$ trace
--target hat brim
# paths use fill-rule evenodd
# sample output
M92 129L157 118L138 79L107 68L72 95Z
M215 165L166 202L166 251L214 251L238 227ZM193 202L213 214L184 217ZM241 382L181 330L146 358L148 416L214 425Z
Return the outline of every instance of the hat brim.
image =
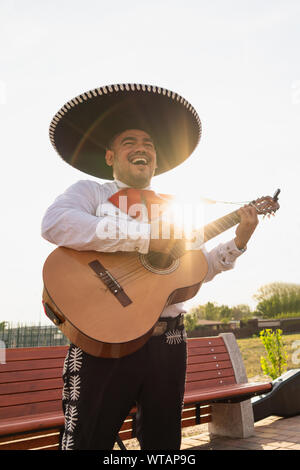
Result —
M197 146L201 136L201 123L198 115L193 107L183 98L177 94L165 89L149 85L126 84L128 85L114 85L103 87L81 94L64 105L56 114L52 120L49 133L51 142L58 153L66 162L83 172L97 177L109 180L113 179L112 168L106 164L105 155L108 143L113 136L127 129L141 129L148 133L154 141L157 153L157 167L155 175L161 174L177 166L188 158Z

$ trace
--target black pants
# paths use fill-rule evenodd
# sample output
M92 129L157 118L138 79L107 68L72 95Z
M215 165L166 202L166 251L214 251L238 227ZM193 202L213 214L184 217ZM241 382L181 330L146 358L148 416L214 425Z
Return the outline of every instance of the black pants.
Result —
M118 433L132 406L137 405L137 435L141 448L147 450L180 450L181 438L181 420L186 368L186 351L185 332L182 326L178 329L159 336L154 336L137 352L119 359L97 358L87 354L74 345L70 346L65 362L63 378L64 379L63 406L65 417L65 428L62 435L61 450L109 450L113 448Z

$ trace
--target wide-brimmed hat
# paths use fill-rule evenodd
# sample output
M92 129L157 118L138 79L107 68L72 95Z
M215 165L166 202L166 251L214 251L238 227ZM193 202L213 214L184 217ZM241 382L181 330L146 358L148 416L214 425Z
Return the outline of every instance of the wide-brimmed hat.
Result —
M74 167L88 174L108 180L113 179L112 167L106 165L105 154L108 143L114 135L128 129L141 129L148 133L153 139L157 153L157 167L155 175L165 172L177 166L188 158L197 146L201 136L201 122L197 113L190 103L176 93L157 86L138 84L117 84L105 86L83 93L67 102L56 114L51 121L49 133L51 142L58 153L65 161Z

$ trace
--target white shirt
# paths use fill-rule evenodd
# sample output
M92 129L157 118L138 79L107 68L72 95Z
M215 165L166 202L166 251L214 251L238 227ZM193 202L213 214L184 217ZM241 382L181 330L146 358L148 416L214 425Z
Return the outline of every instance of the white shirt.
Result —
M42 222L42 236L50 242L58 246L63 246L81 251L90 250L106 252L127 251L136 251L140 253L148 253L150 238L150 224L136 221L107 200L122 188L127 187L123 182L115 181L102 184L88 180L81 180L71 186L62 194L56 198L54 202L47 210ZM208 272L203 282L208 282L219 273L234 268L236 258L243 253L236 246L233 239L227 243L222 243L208 253L202 244L201 248L206 257L208 264ZM180 303L165 307L160 317L174 317L181 313L185 313L184 304ZM114 233L114 237L105 235ZM193 249L199 249L199 245Z

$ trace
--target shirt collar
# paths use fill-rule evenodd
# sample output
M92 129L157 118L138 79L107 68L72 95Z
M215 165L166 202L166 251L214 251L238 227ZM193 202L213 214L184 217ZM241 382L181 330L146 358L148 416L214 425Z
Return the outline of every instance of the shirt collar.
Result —
M131 187L130 186L126 184L119 180L115 179L114 180L115 183L119 189L127 188ZM148 186L142 189L151 190L151 185Z

